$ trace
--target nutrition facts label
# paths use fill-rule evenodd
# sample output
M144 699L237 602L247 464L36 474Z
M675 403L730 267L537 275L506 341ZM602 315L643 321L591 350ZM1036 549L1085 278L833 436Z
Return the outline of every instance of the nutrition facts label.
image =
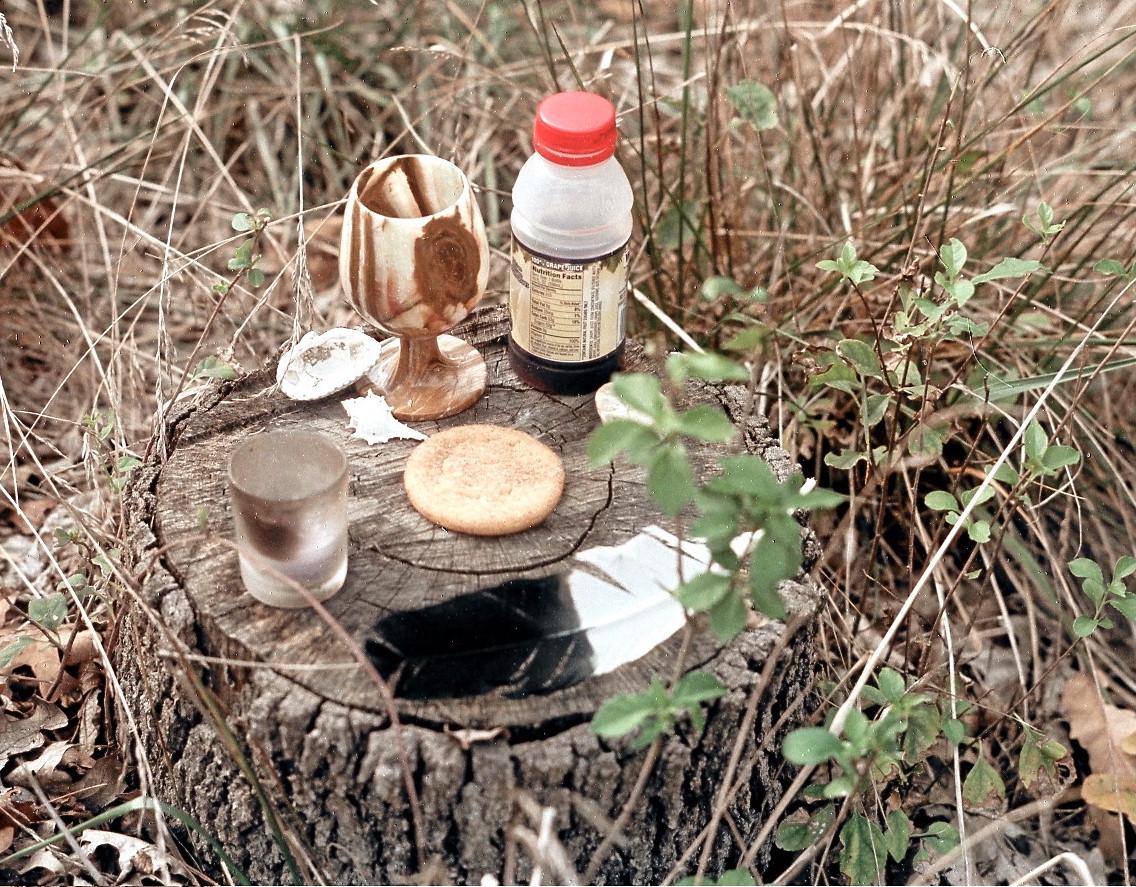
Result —
M628 257L626 246L609 255L594 259L562 261L535 254L513 238L510 288L510 307L513 339L521 348L538 357L561 362L581 362L602 358L616 349L624 337L624 319L627 289Z

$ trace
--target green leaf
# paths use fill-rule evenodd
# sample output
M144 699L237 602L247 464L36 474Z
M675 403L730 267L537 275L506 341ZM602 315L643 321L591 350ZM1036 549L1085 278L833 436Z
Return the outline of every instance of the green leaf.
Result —
M1136 573L1136 557L1127 555L1119 558L1115 566L1113 574L1115 579L1124 579Z
M1092 268L1096 273L1111 276L1124 276L1126 273L1126 268L1121 262L1111 259L1106 259L1097 262Z
M590 465L594 467L605 465L613 461L618 454L625 452L644 456L649 448L658 442L657 434L642 424L628 419L614 419L602 424L591 433L586 444L586 451Z
M964 491L960 494L960 501L963 506L970 505L973 500L975 506L981 505L993 499L996 493L995 489L991 485L984 488L978 487L971 488ZM981 488L982 492L978 493Z
M775 844L780 849L788 851L798 851L803 850L810 846L814 839L807 819L801 821L786 819L779 825L775 835Z
M721 346L724 350L736 352L752 352L764 343L769 334L768 328L762 324L755 324L739 331Z
M753 496L764 502L775 501L780 497L781 489L768 463L756 456L746 454L724 458L720 463L723 472L706 485L712 491L733 495L746 495Z
M1042 263L1034 260L1025 260L1018 258L1008 257L1003 259L988 271L973 277L972 282L977 285L991 280L1022 277L1043 269Z
M669 406L662 392L659 379L652 374L640 373L627 374L617 373L612 376L613 389L624 403L641 411L656 421L660 419Z
M1136 597L1125 597L1121 598L1112 598L1109 602L1109 606L1124 615L1128 620L1136 622Z
M911 431L908 440L908 451L915 456L932 456L936 457L942 454L944 442L943 436L939 429L924 425L919 425Z
M1089 558L1082 557L1069 562L1067 566L1070 572L1075 576L1082 579L1094 579L1103 587L1105 582L1103 572L1101 568L1096 562Z
M991 537L991 528L989 522L985 520L974 520L968 524L967 531L969 538L974 542L978 544L984 544L990 541Z
M677 421L678 430L686 436L707 442L718 443L728 443L738 434L736 428L721 408L708 404L702 404L694 407L680 414Z
M591 724L592 730L599 736L607 738L623 736L640 726L653 712L653 708L643 694L627 694L613 697L605 702L594 715Z
M1040 462L1049 444L1048 436L1038 421L1034 418L1024 432L1024 445L1027 456L1036 461Z
M965 279L961 279L953 282L946 287L949 294L957 305L961 308L965 306L973 296L975 292L975 286L973 282ZM952 318L950 324L952 332L956 335L960 335L962 331L956 330L955 321L966 321L966 318Z
M858 377L852 368L841 362L834 364L824 371L813 375L809 381L810 386L814 387L827 386L851 394L857 394Z
M910 764L918 763L938 739L942 728L942 716L935 705L924 704L914 707L907 715L907 728L903 735L902 746L904 760Z
M844 339L837 346L838 353L853 365L856 370L863 376L878 378L883 378L883 373L877 356L872 346L863 340L853 339Z
M735 109L739 117L748 122L758 130L768 130L778 125L777 102L773 93L765 86L753 80L742 80L727 89L726 96Z
M1038 781L1043 771L1052 779L1057 775L1056 762L1067 756L1068 750L1058 742L1051 740L1032 728L1026 727L1022 746L1019 756L1018 768L1023 786L1028 789L1033 787Z
M777 589L778 582L795 576L800 566L801 560L799 530L796 539L778 538L768 526L752 549L749 567L749 581L751 596L755 606L759 611L774 619L784 619L788 613Z
M649 456L647 467L647 482L648 490L662 511L669 515L676 515L694 498L695 488L693 473L684 448L681 444L660 445Z
M684 607L697 612L707 610L719 602L730 590L730 577L722 574L708 572L699 575L683 583L675 592L675 596Z
M238 212L231 218L231 226L234 231L243 233L252 231L253 227L253 223L251 217L246 213L242 212Z
M193 378L212 378L224 380L232 380L237 378L237 372L232 366L214 355L209 355L202 359L192 374Z
M1073 465L1079 462L1081 457L1079 452L1075 448L1061 445L1056 445L1047 447L1041 459L1041 463L1046 470L1055 472L1065 467Z
M257 288L261 286L265 279L265 274L260 268L250 268L247 273L246 278L250 286Z
M841 752L843 746L840 740L827 729L820 727L809 727L795 730L786 737L783 744L783 756L791 763L801 766L813 765L827 762Z
M1099 621L1093 617L1082 615L1073 620L1072 629L1075 636L1079 638L1083 638L1092 634L1099 627Z
M703 300L714 301L724 295L735 296L743 292L743 288L731 278L722 276L713 276L704 280L700 287L700 295Z
M883 420L892 401L890 396L885 394L870 394L866 399L865 407L862 420L865 427L872 428Z
M743 599L740 595L732 594L724 597L708 611L711 630L721 643L726 643L742 631L746 626L748 613Z
M924 845L933 853L941 855L948 852L959 844L959 835L956 827L945 821L937 821L929 824L926 830L926 835L923 840Z
M1008 462L1004 462L993 475L995 480L1013 487L1020 481L1020 474Z
M967 256L967 250L964 244L956 238L952 238L949 242L941 247L939 256L949 276L953 278L958 276L966 262Z
M942 727L943 733L951 744L955 746L961 745L966 738L966 729L964 723L960 720L956 718L948 718L943 720Z
M27 608L28 618L49 631L56 629L67 617L69 597L64 593L57 593L41 598L34 598L29 601Z
M867 454L853 450L846 450L838 454L836 453L827 453L824 458L824 463L830 467L842 470L848 470L852 468L861 461L867 461Z
M785 496L784 503L788 509L800 509L810 511L825 510L837 507L847 501L847 497L830 489L815 487L807 492L793 492Z
M846 797L852 794L856 789L856 782L851 776L843 775L832 780L821 788L821 797L829 800Z
M0 668L8 668L19 653L23 649L32 642L32 638L21 635L15 638L12 642L0 650Z
M906 690L905 680L900 673L889 667L884 667L879 674L877 680L880 691L889 702L893 704L898 703L903 696Z
M668 375L677 384L681 384L690 376L713 382L731 381L746 382L750 380L750 372L743 366L719 354L711 352L672 353L667 360L666 368Z
M246 240L236 248L233 255L228 262L228 268L231 270L239 270L251 267L253 261L252 250L254 243L252 240Z
M842 849L840 856L840 870L852 885L873 885L885 882L886 853L887 847L882 830L860 813L856 811L841 829L840 838Z
M884 835L885 844L888 855L896 862L901 862L907 854L913 830L911 822L903 810L898 809L890 811L886 818L887 829Z
M950 511L961 512L962 507L953 494L946 491L935 491L928 493L925 497L925 505L935 511Z
M1007 795L1003 778L980 751L979 756L964 781L962 791L963 799L973 808L998 808Z
M723 544L728 545L738 533L739 506L735 499L702 490L696 493L696 503L701 513L691 526L690 531L691 536L709 541L712 547Z
M1104 584L1092 578L1082 580L1082 590L1094 603L1099 605L1106 595L1107 591Z
M672 695L675 703L682 707L688 707L695 704L719 698L725 694L725 688L715 676L708 672L699 670L690 672L683 677L676 685Z

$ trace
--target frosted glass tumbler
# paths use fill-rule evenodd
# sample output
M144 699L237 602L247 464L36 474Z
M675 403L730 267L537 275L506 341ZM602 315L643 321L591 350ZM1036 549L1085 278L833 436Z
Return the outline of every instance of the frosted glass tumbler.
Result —
M253 435L236 446L230 457L229 480L242 581L251 596L270 606L292 608L308 606L307 599L282 577L303 586L316 600L326 600L341 588L346 578L348 549L347 498L347 460L341 449L325 435L304 431L273 431Z

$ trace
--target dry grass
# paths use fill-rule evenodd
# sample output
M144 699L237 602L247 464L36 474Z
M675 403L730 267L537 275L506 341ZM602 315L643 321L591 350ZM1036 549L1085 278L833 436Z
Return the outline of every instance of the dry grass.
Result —
M1136 709L1131 625L1075 642L1068 625L1086 603L1063 565L1079 555L1110 563L1136 549L1136 385L1133 299L1093 264L1136 256L1132 153L1136 2L983 4L961 1L695 2L690 23L667 4L598 3L312 2L242 0L187 6L14 1L0 15L0 47L19 45L19 64L0 81L0 443L7 637L36 634L23 614L80 569L100 594L69 601L59 635L112 624L123 583L93 562L118 546L117 460L146 450L192 352L254 368L298 329L350 321L334 282L322 229L360 166L382 153L426 150L455 160L478 184L494 250L508 243L508 189L526 155L530 114L542 94L579 83L610 96L621 110L622 159L637 190L636 286L705 345L717 345L755 323L768 329L755 358L761 407L808 474L853 496L821 531L829 541L818 572L830 595L823 658L842 695L871 654L937 690L977 704L967 722L1006 779L1009 809L1038 799L1016 775L1024 723L1070 745L1059 697L1066 674L1085 670L1115 705ZM939 246L954 236L967 243L974 269L987 269L1005 255L1038 259L1048 272L983 287L968 308L990 333L918 349L923 376L936 384L888 434L864 431L857 399L809 383L816 358L843 337L874 337L894 320L901 285L929 293ZM1007 501L996 542L980 548L958 539L936 557L950 528L922 505L927 491L976 487L1040 397L1042 425L1085 456L1076 468ZM1116 853L1116 819L1086 819L1073 791L1057 798L1065 805L1014 827L1017 843L969 847L980 877L1014 877L1066 848L1091 859L1094 875L1128 878ZM231 215L265 206L275 216L263 243L268 281L259 291L238 285L198 347L234 244ZM959 818L951 771L974 761L970 752L890 788L877 801ZM778 126L758 132L737 119L725 90L745 78L767 84L777 97ZM861 295L814 268L850 237L881 273ZM4 688L5 718L30 716L55 687L13 665ZM74 823L97 809L54 801L13 823L11 847L55 830L48 807ZM889 447L888 468L831 469L823 457L865 441ZM941 427L949 440L941 456L906 459L897 427ZM769 291L765 302L702 298L699 283L717 274ZM1020 222L1045 200L1066 226L1046 244ZM1014 398L983 404L989 374L1038 381ZM104 724L85 751L91 762L122 751ZM52 697L72 720L95 688ZM794 877L822 879L832 872L833 849ZM645 313L635 327L643 338L673 347ZM918 581L921 588L884 646L879 642ZM96 646L89 671L114 681L105 653ZM503 293L505 262L494 261L490 294ZM76 526L78 543L54 541L50 530ZM82 665L55 668L81 686ZM1076 361L1055 385L1050 376L1073 354Z

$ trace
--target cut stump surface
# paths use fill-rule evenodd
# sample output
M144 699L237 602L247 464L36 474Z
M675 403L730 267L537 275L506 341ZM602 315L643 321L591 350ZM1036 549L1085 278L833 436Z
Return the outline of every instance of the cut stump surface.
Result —
M292 877L270 822L288 835L305 881L320 876L329 883L383 883L404 879L432 864L434 876L476 883L485 875L525 877L530 858L511 838L514 823L532 827L517 797L524 794L556 810L555 827L572 863L582 872L634 785L643 753L596 739L587 722L601 703L615 694L643 690L653 675L670 676L682 632L633 663L550 694L513 698L497 695L433 701L397 700L402 742L396 743L382 696L335 634L313 612L278 610L256 603L241 587L235 551L218 538L232 535L224 472L230 450L245 436L269 428L306 428L328 434L346 450L350 464L350 565L346 586L325 606L361 646L383 614L429 605L510 579L555 574L578 550L622 543L661 518L649 498L642 471L625 463L590 469L585 456L585 440L598 422L591 397L552 397L526 388L511 372L504 349L506 318L502 309L483 309L455 332L482 350L490 373L487 394L472 409L446 420L415 424L427 434L462 423L491 423L525 430L561 454L568 479L560 505L542 526L510 537L480 538L451 533L425 520L405 499L401 473L415 442L398 440L372 447L352 437L338 397L310 405L291 402L274 390L272 369L211 389L175 411L167 427L167 456L140 467L128 500L132 562L141 581L143 600L129 603L115 655L127 706L134 714L152 774L151 791L195 816L254 881L285 882ZM729 692L710 706L703 735L683 724L667 741L624 836L599 871L601 882L654 883L665 878L708 822L752 687L783 626L767 622L719 651L706 631L696 633L686 662L714 671ZM739 787L716 837L711 873L730 866L740 855L737 837L751 840L781 793L780 737L798 722L812 680L812 619L790 642L764 694L742 757ZM764 456L782 478L796 469L761 420L744 419L744 391L705 387L689 391L692 401L719 402L739 425L747 450ZM427 860L418 860L397 748L400 744L409 760L423 814ZM792 613L811 617L819 606L819 590L803 575L780 589ZM220 712L241 751L234 755L214 724ZM630 348L627 369L648 369L641 351ZM187 671L192 671L214 711L200 704ZM806 530L806 565L815 558L816 544ZM696 468L704 471L708 453L694 453Z

